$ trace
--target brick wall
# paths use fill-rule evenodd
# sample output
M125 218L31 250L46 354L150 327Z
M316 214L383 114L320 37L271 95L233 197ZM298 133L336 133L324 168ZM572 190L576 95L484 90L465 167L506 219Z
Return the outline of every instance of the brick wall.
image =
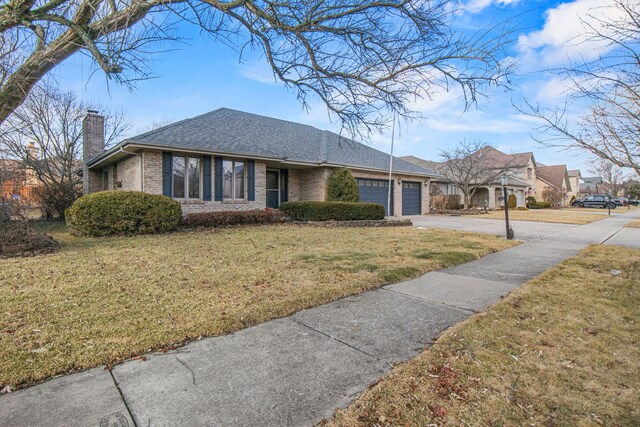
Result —
M141 191L141 186L140 163L141 155L134 155L119 161L116 168L116 180L121 182L122 186L115 189L134 191Z
M318 168L300 170L300 200L321 201L326 200L326 194L327 180L333 169L329 168L320 167Z
M231 201L225 200L221 201L187 200L179 200L184 214L200 212L227 211L258 210L266 208L266 163L255 161L255 201ZM142 191L152 194L162 194L162 152L158 151L145 151L143 154L143 166L142 175L143 187ZM214 194L214 181L212 178L212 199ZM123 189L126 184L123 176Z
M94 112L90 111L85 117L82 124L83 142L83 194L88 194L93 192L102 190L102 174L99 170L98 172L90 171L86 164L86 162L96 157L104 152L105 145L104 132L104 117Z

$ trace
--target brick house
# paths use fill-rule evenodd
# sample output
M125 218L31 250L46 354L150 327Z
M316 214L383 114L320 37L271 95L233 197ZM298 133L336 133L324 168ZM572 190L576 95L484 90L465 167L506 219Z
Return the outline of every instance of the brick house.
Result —
M231 211L276 208L284 201L310 200L325 201L327 180L332 171L339 167L349 167L358 182L362 202L382 203L388 215L394 216L427 213L429 208L429 181L436 173L398 158L393 159L392 179L389 183L389 154L330 132L310 126L229 109L223 108L171 124L125 140L106 151L104 145L104 118L94 111L89 111L83 122L83 194L106 190L133 190L166 195L180 201L184 213L212 211ZM392 190L391 206L387 206L389 184Z
M486 146L474 154L482 157L482 161L487 164L487 170L504 170L509 177L507 189L508 195L515 195L518 207L526 206L526 197L533 195L536 178L536 162L532 152L507 154L490 146ZM504 205L503 188L499 177L489 182L483 182L475 183L477 188L471 200L471 206L482 207L486 205L488 209L497 209ZM458 194L463 200L463 191L440 174L431 180L433 184L437 185L441 194ZM445 162L435 162L426 160L413 156L403 156L402 159L422 167L441 172L447 168Z
M536 172L536 193L535 197L539 200L544 200L543 194L547 191L554 191L558 193L560 198L559 206L564 207L569 205L570 199L572 194L572 187L568 171L565 164L548 166L546 165L538 165Z

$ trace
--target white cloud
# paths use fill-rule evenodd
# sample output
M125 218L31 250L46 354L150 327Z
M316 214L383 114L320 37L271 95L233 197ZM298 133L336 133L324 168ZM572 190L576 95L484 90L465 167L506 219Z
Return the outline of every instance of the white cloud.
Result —
M255 62L249 63L245 63L238 66L238 72L244 77L250 80L256 81L260 83L269 84L277 84L278 82L275 77L273 71L269 65L264 61L260 60Z
M602 21L606 21L623 19L624 15L618 8L614 7L614 0L574 0L576 1L561 4L545 12L545 21L542 29L520 36L518 40L518 47L521 54L521 63L524 67L555 66L561 65L572 59L583 59L588 60L597 58L606 46L601 42L589 38L589 25L600 31L606 31Z
M519 3L520 0L470 0L462 6L462 11L473 14L479 13L480 12L494 4L500 6L506 6Z

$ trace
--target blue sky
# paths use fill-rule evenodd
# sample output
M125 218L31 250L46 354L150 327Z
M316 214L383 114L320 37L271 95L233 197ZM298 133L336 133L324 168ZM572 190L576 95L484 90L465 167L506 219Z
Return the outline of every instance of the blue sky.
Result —
M432 100L418 101L416 106L424 117L423 121L403 124L395 145L395 155L411 155L439 161L439 151L450 148L463 139L481 139L506 152L533 151L537 160L546 164L566 163L570 169L579 168L588 175L587 156L580 152L560 151L539 146L531 137L537 122L515 111L512 102L520 106L523 98L549 106L562 102L564 87L560 80L540 70L566 64L568 58L590 57L595 47L587 43L565 42L581 32L580 17L584 17L589 9L610 0L547 1L539 0L466 0L455 22L461 31L471 31L513 17L519 29L509 53L519 66L512 90L496 89L480 100L477 106L465 111L459 90L434 94ZM293 91L274 81L270 70L257 54L247 55L241 63L236 52L187 25L182 25L179 30L189 44L173 45L178 49L155 54L148 60L156 78L139 82L133 91L106 80L102 72L91 74L92 64L87 56L77 55L53 71L63 89L75 91L86 101L96 101L113 108L123 108L135 124L134 131L147 131L154 122L171 122L207 112L220 107L226 107L312 125L322 129L337 130L340 124L330 122L325 108L319 103L312 104L310 111L304 111ZM390 131L373 137L368 143L388 153L390 146Z

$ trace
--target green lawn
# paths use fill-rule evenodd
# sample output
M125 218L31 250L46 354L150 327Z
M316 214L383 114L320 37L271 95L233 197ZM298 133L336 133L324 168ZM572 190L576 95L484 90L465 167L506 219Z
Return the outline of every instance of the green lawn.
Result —
M177 233L164 235L97 239L73 237L63 227L52 225L47 230L63 244L60 253L31 257L0 260L0 388L41 380L63 372L112 363L156 349L171 347L201 337L223 334L388 283L415 277L422 273L469 261L516 244L489 235L437 230L419 230L412 227L355 229L288 226L269 226Z
M592 246L528 283L483 313L474 316L450 329L430 348L411 361L400 365L345 410L339 412L329 424L333 426L585 426L639 426L640 419L640 250L611 246ZM610 270L620 270L621 274L613 278Z

